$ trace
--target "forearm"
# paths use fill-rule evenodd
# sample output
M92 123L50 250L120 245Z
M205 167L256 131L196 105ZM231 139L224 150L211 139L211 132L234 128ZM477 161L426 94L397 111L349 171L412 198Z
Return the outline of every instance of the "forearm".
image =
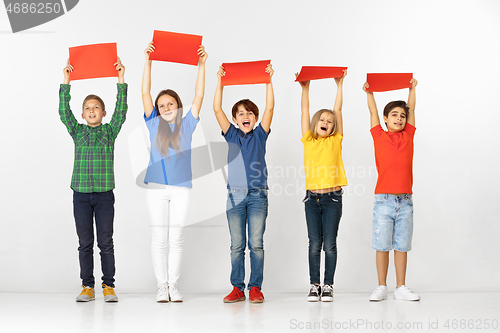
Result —
M275 104L274 97L274 93L272 84L272 80L270 83L266 84L266 106L265 111L271 110L271 112L274 108Z
M368 106L370 114L370 124L371 128L380 124L380 121L376 104L373 94L373 92L367 92L367 98Z
M193 101L191 110L194 117L198 118L201 108L204 96L205 86L205 64L201 62L198 66L198 72L197 79L195 87L195 96Z
M146 60L145 62L143 74L142 83L142 94L148 94L149 96L151 89L151 67L152 61L150 60Z
M310 128L310 124L309 103L309 87L303 87L302 89L301 104L301 123L302 135L304 135Z
M341 112L343 103L343 84L341 83L340 82L337 86L337 91L334 106L333 111L336 112Z
M70 93L70 86L67 84L61 84L59 92L59 115L61 120L68 130L69 134L73 136L75 126L78 124L70 108L69 102L71 98Z

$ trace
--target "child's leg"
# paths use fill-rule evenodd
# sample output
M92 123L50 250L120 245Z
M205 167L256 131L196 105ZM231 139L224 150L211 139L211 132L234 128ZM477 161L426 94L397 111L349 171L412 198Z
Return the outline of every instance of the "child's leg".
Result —
M397 197L398 211L395 222L394 235L394 256L396 272L397 286L398 287L405 285L406 270L407 264L407 252L411 250L411 246L413 229L413 203L411 194L407 194Z
M250 252L251 272L248 288L249 290L253 287L261 287L263 279L264 256L263 237L265 229L266 220L268 213L268 189L257 189L259 190L249 192L248 197L247 209L248 227L248 244Z
M389 261L389 252L386 252L376 251L376 263L378 280L378 284L386 286L386 282L388 269Z
M322 219L325 257L325 261L324 284L333 285L333 281L337 262L337 237L339 225L342 213L342 191L331 192L331 195L323 195L320 201L321 206L324 208Z
M94 244L93 213L93 207L90 202L91 193L82 193L74 191L73 195L74 215L77 233L79 240L79 245L78 249L79 253L80 271L80 275L83 285L89 287L94 287L95 281L93 274L93 248Z
M152 241L151 246L152 259L154 272L156 277L158 286L162 285L167 283L167 259L166 250L167 252L168 216L169 198L166 189L148 189L146 195L147 205L149 210Z
M97 244L100 250L101 262L101 268L103 273L102 282L108 286L114 287L115 263L113 239L114 202L116 201L112 190L107 192L93 193L93 194L97 199L94 205L95 218L97 238Z
M168 232L168 244L169 248L168 259L168 286L175 286L179 278L180 274L182 251L183 239L183 231L188 214L189 209L190 189L183 187L172 187L171 198L169 206L170 210L170 214Z
M307 229L309 242L308 255L309 266L310 284L320 284L320 272L321 250L323 240L322 217L322 209L317 199L317 195L312 194L308 191L305 200L304 198L305 206L305 210Z
M394 258L396 274L397 286L398 287L405 285L405 281L407 262L407 252L402 252L394 250Z
M372 246L376 251L376 262L379 285L386 285L386 281L389 261L389 252L393 246L393 236L395 216L397 208L393 199L394 196L386 194L376 194L375 198L373 215Z
M246 225L247 215L246 210L247 190L236 190L228 190L228 195L226 207L226 212L231 239L231 276L230 280L232 285L243 291L245 288L244 277L245 279L245 259L246 237Z

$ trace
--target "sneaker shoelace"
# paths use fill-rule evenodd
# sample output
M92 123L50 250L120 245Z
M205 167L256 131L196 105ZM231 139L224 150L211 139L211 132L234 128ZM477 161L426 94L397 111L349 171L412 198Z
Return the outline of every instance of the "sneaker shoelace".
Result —
M312 284L310 289L310 293L314 293L319 294L319 286L314 284Z
M325 293L329 293L331 294L333 290L332 286L325 284L327 285L324 285L322 289Z
M163 284L161 286L160 284L159 290L161 294L167 294L167 285Z

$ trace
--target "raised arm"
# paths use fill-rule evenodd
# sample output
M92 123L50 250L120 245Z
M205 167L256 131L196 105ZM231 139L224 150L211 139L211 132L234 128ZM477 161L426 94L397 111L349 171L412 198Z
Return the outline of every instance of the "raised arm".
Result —
M302 88L301 103L301 124L302 136L304 136L310 129L310 125L309 102L309 91L310 81L299 81L299 85L300 84ZM295 73L296 78L298 77L299 73Z
M343 85L343 81L347 74L347 70L344 70L344 75L340 78L335 78L335 81L337 85L337 92L334 106L333 110L335 114L337 121L337 131L342 137L343 135L343 123L342 116L343 94L343 90L342 92Z
M365 82L364 86L363 84L363 89L366 93L367 94L367 98L368 106L370 114L370 128L372 128L378 125L380 125L380 121L376 104L374 97L373 92L369 91L366 90L369 86L368 82Z
M152 62L149 58L150 54L154 51L155 47L153 46L153 42L150 42L144 52L145 56L145 62L143 74L142 85L142 97L144 112L146 117L149 117L154 107L153 101L150 93L151 89L151 68Z
M70 63L68 58L66 66L63 70L64 76L63 83L60 87L59 94L59 112L60 118L63 123L66 127L70 135L74 138L75 136L78 123L71 110L69 103L71 98L70 93L70 74L74 68Z
M117 96L116 101L115 108L110 124L114 138L116 138L122 126L126 119L126 114L128 110L127 97L127 86L124 81L125 68L118 56L116 64L114 64L118 74Z
M214 98L213 107L215 115L221 129L224 134L226 133L230 126L230 122L222 109L222 102L223 88L221 83L221 79L225 74L224 68L221 65L217 74L218 80L215 94Z
M407 117L407 123L409 123L414 126L415 126L415 113L414 113L416 102L416 87L418 83L417 79L412 78L410 82L411 84L412 82L412 86L409 90L408 102L407 104L409 109Z
M204 96L205 86L205 63L208 56L202 44L198 50L199 59L197 79L195 89L195 95L194 99L192 103L191 111L193 116L198 119L202 104Z
M274 100L274 93L272 83L272 78L274 71L271 64L268 64L265 71L270 74L270 83L266 84L266 106L262 117L261 124L266 133L269 133L273 115L275 103Z

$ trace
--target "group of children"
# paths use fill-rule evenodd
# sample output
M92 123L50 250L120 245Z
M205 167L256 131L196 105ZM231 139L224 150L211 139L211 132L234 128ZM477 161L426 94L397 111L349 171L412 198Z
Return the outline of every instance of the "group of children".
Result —
M152 260L157 283L157 302L182 302L183 298L177 287L180 272L184 227L188 213L192 181L190 148L193 133L198 123L205 90L205 63L208 56L203 46L198 49L199 60L195 94L190 110L184 115L182 102L174 90L161 90L154 102L150 94L152 62L149 58L155 47L152 41L146 49L142 86L144 116L151 144L150 158L144 181L147 186L147 202L152 228ZM72 180L74 214L79 244L80 275L83 289L76 301L85 302L95 299L93 270L94 220L101 258L103 295L106 302L119 301L113 289L115 268L113 238L114 196L114 142L126 118L127 106L127 86L124 82L125 68L119 58L115 64L118 73L117 98L115 111L109 124L101 124L106 113L103 101L96 95L88 95L83 102L82 118L88 123L79 125L70 108L70 74L74 68L69 62L64 69L64 82L60 87L59 114L75 144L75 156ZM232 124L222 109L223 88L221 80L226 73L222 65L217 73L218 80L213 105L215 116L228 146L228 175L226 211L231 241L231 270L230 279L233 289L223 300L226 304L245 300L245 252L247 244L250 251L251 274L248 286L250 302L261 303L265 300L262 291L264 256L263 238L268 212L268 187L265 155L274 109L273 70L270 64L265 69L271 80L266 85L266 105L259 124L259 108L249 99L240 100L232 107ZM376 262L379 284L370 297L371 302L387 299L386 281L390 250L394 249L397 284L394 299L419 300L419 296L405 286L407 254L411 247L413 221L412 186L412 169L416 80L412 78L408 101L393 101L383 109L387 131L382 129L372 91L367 91L368 82L363 87L367 94L378 174L373 215L373 247L376 251ZM321 109L309 118L309 81L302 82L301 121L306 187L304 202L309 245L309 264L310 286L307 301L333 301L333 283L337 259L337 235L342 213L342 187L347 185L342 158L342 86L348 71L344 71L343 77L335 79L337 91L333 110ZM326 253L323 285L320 279L321 249Z

